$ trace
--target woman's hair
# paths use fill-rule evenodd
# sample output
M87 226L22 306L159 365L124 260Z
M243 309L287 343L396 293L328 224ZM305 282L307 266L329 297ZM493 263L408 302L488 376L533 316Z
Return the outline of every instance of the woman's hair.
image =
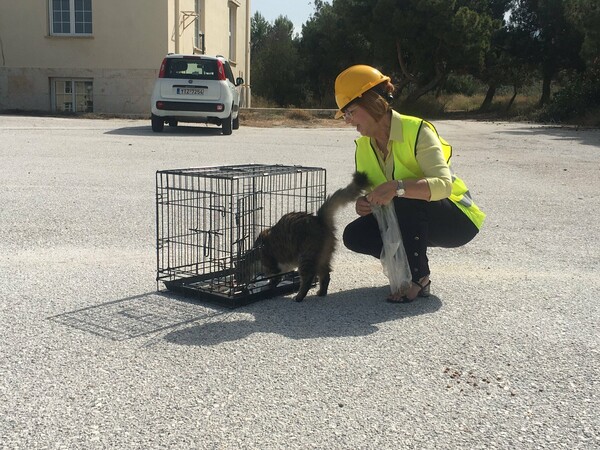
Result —
M394 86L388 81L373 88L363 94L353 102L365 109L375 120L379 120L392 109L389 102L391 101L394 90Z

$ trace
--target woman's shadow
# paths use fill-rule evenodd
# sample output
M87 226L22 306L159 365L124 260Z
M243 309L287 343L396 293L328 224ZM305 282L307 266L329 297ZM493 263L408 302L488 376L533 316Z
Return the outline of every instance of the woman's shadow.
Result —
M419 298L410 304L393 304L383 301L389 292L388 286L379 288L362 288L330 294L326 297L317 297L313 289L301 304L293 301L290 296L267 299L227 313L215 315L182 329L170 332L164 336L165 341L181 345L211 346L226 342L240 340L254 333L274 333L294 339L307 339L329 337L365 336L376 332L380 323L433 313L440 309L442 304L439 298L432 296L425 298Z

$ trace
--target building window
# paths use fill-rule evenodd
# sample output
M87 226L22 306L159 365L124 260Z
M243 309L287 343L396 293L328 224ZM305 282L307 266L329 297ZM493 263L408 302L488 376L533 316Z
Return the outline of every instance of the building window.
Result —
M50 35L92 35L92 0L50 0L49 4L50 8Z
M236 60L236 40L237 18L237 13L238 5L230 1L228 5L229 5L229 58L232 62Z
M51 80L52 94L52 100L53 110L59 112L93 112L93 81L89 80L55 78Z

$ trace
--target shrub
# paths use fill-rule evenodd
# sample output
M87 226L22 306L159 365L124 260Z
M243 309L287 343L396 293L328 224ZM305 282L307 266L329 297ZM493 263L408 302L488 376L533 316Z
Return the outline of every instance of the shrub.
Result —
M309 112L305 110L295 109L294 109L287 111L285 114L288 119L290 119L302 121L310 121L314 118L312 114Z
M600 58L580 77L571 77L570 81L561 89L554 94L551 102L540 111L539 117L541 121L563 122L580 117L589 116L590 112L597 110L600 105Z
M451 73L445 82L443 88L443 92L449 94L461 94L468 97L475 95L477 93L484 91L484 87L481 82L477 81L470 75L457 75Z

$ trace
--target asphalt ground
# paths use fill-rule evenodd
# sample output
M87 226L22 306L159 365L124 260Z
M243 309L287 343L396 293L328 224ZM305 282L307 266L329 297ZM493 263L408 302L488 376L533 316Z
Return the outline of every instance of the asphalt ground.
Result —
M312 290L303 303L292 302L292 295L260 301L234 310L197 302L156 289L155 210L155 171L164 169L248 163L316 165L327 169L328 192L346 184L353 171L354 128L242 128L224 137L217 128L194 125L152 133L149 121L6 116L0 117L0 449L185 449L596 449L600 447L600 275L600 131L518 124L465 121L437 121L438 132L454 145L453 166L488 217L480 234L464 248L430 250L432 296L407 305L386 304L387 283L378 260L337 249L329 297L319 299ZM355 214L350 206L339 214L338 235Z

